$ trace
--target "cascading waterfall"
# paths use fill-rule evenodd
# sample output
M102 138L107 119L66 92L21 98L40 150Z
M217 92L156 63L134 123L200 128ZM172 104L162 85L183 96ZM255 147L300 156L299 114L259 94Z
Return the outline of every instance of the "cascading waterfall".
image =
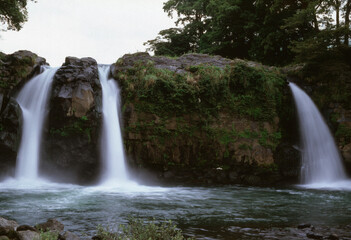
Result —
M47 104L54 76L58 68L42 67L43 72L33 78L28 82L25 85L18 95L16 99L21 108L23 119L22 136L16 164L16 179L35 180L38 178L38 172L40 149L41 140L44 122L47 111Z
M123 143L120 125L119 112L120 114L120 91L116 81L109 78L110 66L100 65L99 68L99 76L102 88L102 106L103 120L101 144L101 149L103 162L102 181L105 183L117 184L129 181L125 164L125 159Z
M293 94L297 108L299 121L302 147L302 153L301 180L303 184L327 184L345 180L346 176L339 153L328 127L317 108L309 96L294 83L289 84Z

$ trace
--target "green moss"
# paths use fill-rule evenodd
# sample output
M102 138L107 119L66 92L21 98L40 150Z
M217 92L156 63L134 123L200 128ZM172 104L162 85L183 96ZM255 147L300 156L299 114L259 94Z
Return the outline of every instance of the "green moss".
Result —
M40 236L39 240L57 240L59 236L59 234L55 232L51 232L49 231L43 232L43 230L40 234Z
M82 135L87 137L89 142L91 141L91 129L92 129L89 123L88 118L87 116L82 116L81 118L75 119L72 121L67 125L61 128L51 128L50 130L50 134L53 135L58 135L62 137L67 137L77 135Z
M339 124L337 129L335 133L336 138L337 138L342 145L345 145L351 142L351 127L349 127L343 124Z
M227 67L223 69L211 66L192 66L188 67L188 74L178 74L168 70L155 68L153 62L150 61L146 63L136 62L134 67L119 73L117 76L120 80L124 102L138 102L136 107L141 110L160 115L165 115L184 114L190 112L195 112L206 117L216 117L220 111L228 109L232 112L251 119L261 121L271 121L277 114L277 110L280 106L282 101L282 88L285 80L278 72L261 69L251 68L242 63Z
M171 221L165 221L158 224L155 220L149 221L144 221L140 219L133 218L129 218L128 225L120 225L117 227L117 231L114 231L109 228L105 228L101 226L98 226L97 231L97 236L99 239L106 240L151 240L149 239L157 240L161 240L165 239L172 240L182 240L186 239L182 234L181 230L177 229L176 225Z
M133 68L121 70L117 75L122 90L123 112L131 105L139 119L135 122L127 124L124 130L126 136L131 133L132 139L124 142L128 151L150 152L150 144L153 152L142 160L162 165L166 167L185 163L197 167L213 167L234 162L231 143L244 139L254 139L265 147L270 148L274 151L281 137L281 132L268 133L262 129L238 131L234 126L213 127L217 121L223 121L222 115L225 114L225 118L234 119L243 118L263 126L263 122L273 122L282 108L285 78L274 69L270 70L265 68L252 68L242 63L228 66L223 69L211 66L189 66L186 74L179 74L168 70L155 68L152 61L146 62L136 62ZM176 163L172 153L173 146L177 146L183 155L181 156L180 163ZM249 145L242 144L241 149L250 149ZM120 60L117 65L125 64ZM197 156L192 156L195 150Z
M0 52L0 61L4 61L5 60L7 55L4 53ZM1 62L0 65L1 67Z

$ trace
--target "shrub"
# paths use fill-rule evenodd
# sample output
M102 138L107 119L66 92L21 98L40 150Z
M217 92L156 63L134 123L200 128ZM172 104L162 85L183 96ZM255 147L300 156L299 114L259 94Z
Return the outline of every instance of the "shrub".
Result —
M148 240L152 239L153 240L165 240L163 239L172 240L183 240L185 239L182 234L181 230L177 229L175 224L170 221L164 222L157 224L154 220L149 222L144 222L143 220L134 218L129 218L127 225L121 225L118 227L117 232L111 232L110 228L105 228L101 226L98 226L97 231L97 238L104 240Z

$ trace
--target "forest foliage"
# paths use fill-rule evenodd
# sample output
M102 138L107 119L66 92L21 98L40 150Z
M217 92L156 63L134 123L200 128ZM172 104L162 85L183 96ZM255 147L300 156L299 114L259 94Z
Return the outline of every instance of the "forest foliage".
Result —
M320 56L329 55L325 52L341 52L350 47L350 22L351 0L168 0L164 5L163 9L171 17L176 16L176 27L160 31L159 35L154 39L146 42L149 51L154 51L156 55L178 56L191 52L214 54L230 58L242 58L261 62L265 64L282 66L294 62L304 62L313 61Z
M0 0L0 16L1 30L14 30L19 31L22 27L24 22L26 22L28 13L27 10L27 4L28 0L5 0ZM35 1L33 0L29 0L30 1Z

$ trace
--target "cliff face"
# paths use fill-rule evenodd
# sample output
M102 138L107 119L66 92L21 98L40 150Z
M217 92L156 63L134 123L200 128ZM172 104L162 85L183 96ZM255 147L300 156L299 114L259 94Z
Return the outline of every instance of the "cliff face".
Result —
M101 100L102 94L98 74L98 67L96 61L91 58L84 58L80 59L72 57L67 57L65 62L61 68L56 73L52 90L48 123L48 134L44 142L45 154L42 164L43 172L50 176L61 177L63 181L85 183L90 183L95 182L99 174L99 137L101 117Z
M283 132L281 128L280 115L286 115L283 108L283 103L288 99L284 95L287 89L285 79L277 69L265 67L254 63L237 60L232 61L223 58L197 54L185 55L177 59L171 59L163 57L151 57L147 54L126 55L116 62L112 69L112 76L119 81L122 91L125 143L127 152L135 165L164 171L163 177L175 179L185 177L201 183L212 182L254 183L268 181L274 181L277 168L274 156L278 145L281 141ZM211 175L221 176L214 179ZM217 173L212 173L214 169L218 169Z
M256 63L197 54L185 55L176 59L161 57L152 57L144 53L123 56L111 68L111 74L121 87L123 131L124 142L129 164L137 173L140 168L156 171L158 176L169 181L182 181L200 183L228 183L269 184L288 179L296 181L299 167L299 154L292 146L298 142L297 126L291 94L286 81L286 76L279 69L263 66ZM61 177L63 181L85 183L93 183L98 179L100 171L100 159L101 91L96 60L89 58L78 59L69 56L63 65L57 72L52 89L49 116L43 146L41 169L43 175L56 178ZM17 147L20 138L21 112L14 98L25 82L38 72L38 66L45 64L45 60L29 52L20 52L12 55L1 55L0 70L1 81L0 92L1 105L0 126L1 175L9 175L8 170L15 165ZM348 134L350 109L335 100L324 112L330 121L342 152L346 160L351 158L350 136ZM320 91L311 95L315 99L323 98L327 93ZM298 78L305 84L305 78Z

